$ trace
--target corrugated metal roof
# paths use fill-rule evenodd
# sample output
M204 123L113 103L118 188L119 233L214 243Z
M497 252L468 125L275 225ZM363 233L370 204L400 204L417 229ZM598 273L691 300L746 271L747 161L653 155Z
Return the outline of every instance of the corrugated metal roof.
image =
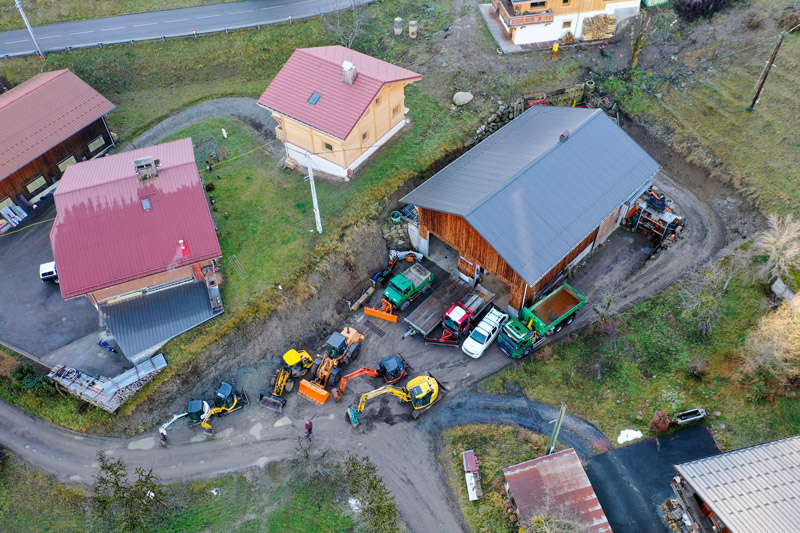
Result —
M212 311L206 286L201 282L191 282L179 286L110 304L101 304L99 308L106 323L126 357L136 364L142 363L150 356L152 349L219 314Z
M342 140L346 138L384 85L389 83L420 80L422 75L341 46L337 45L296 50L259 99L258 103L271 110L299 121ZM342 81L343 61L348 61L354 65L358 74L355 82L351 85ZM310 104L308 100L314 92L321 95L316 104Z
M131 280L212 258L220 257L221 253L202 180L196 167L191 138L171 142L71 165L64 174L54 195L57 215L50 237L56 263L58 267L62 296L66 299ZM133 167L132 160L147 156L159 159L158 177L140 180ZM149 199L150 209L144 210L142 199ZM184 250L178 243L184 241Z
M677 471L733 533L767 533L800 531L800 435L685 463L675 466Z
M403 202L464 217L529 285L540 279L637 190L657 173L660 167L642 148L600 110L576 108L535 106L474 147L403 198ZM569 139L560 143L559 135L569 130Z
M505 468L503 472L521 519L525 520L542 512L565 510L568 516L573 515L584 527L583 531L594 533L611 533L611 528L597 497L574 449L570 448L554 454L538 458Z
M112 103L69 70L65 69L43 73L35 76L0 96L0 173L1 180L116 108Z

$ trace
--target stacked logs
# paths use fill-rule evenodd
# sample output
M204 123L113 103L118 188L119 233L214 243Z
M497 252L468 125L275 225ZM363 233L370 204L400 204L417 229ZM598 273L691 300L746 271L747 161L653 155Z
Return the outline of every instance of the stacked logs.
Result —
M616 28L617 16L603 14L589 18L584 21L583 26L582 37L584 41L590 41L610 39L614 34Z

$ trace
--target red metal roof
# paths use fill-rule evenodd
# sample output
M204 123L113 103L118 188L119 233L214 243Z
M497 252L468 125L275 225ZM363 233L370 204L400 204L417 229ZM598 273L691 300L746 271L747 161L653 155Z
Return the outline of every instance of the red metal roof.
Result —
M420 80L422 75L341 46L337 45L296 50L259 99L259 104L275 112L285 115L342 140L346 139L358 121L385 84ZM343 61L348 61L354 65L358 74L355 82L351 85L342 81ZM322 95L314 106L307 102L314 92Z
M72 298L96 290L203 260L220 257L221 253L202 180L198 173L191 138L171 142L70 165L61 180L54 195L57 215L50 237L63 298ZM148 156L160 160L157 177L141 181L132 164L133 160ZM145 211L142 199L149 199L151 210ZM184 250L178 243L184 241Z
M586 474L574 449L568 449L551 455L541 457L502 469L509 487L509 491L516 504L522 521L544 511L547 500L552 505L565 506L568 513L573 513L579 521L583 523L585 531L593 533L611 533L611 528Z
M6 177L106 114L115 108L112 103L69 70L65 69L39 74L0 96L0 180Z

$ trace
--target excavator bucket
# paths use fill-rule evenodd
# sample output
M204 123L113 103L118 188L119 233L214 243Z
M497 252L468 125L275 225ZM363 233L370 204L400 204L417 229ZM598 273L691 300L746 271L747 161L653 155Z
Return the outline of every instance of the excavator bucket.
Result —
M274 411L278 413L281 413L287 401L283 398L277 397L267 393L261 393L260 396L260 402L259 402L261 406Z
M347 414L349 420L353 426L355 426L359 425L359 416L356 412L356 409L352 408L348 408Z
M320 405L324 405L331 394L323 388L323 387L316 383L304 379L300 381L298 389L298 394Z

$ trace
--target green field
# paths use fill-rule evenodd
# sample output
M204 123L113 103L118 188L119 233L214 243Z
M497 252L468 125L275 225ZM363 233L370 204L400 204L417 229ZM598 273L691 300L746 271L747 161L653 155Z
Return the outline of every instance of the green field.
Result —
M340 533L352 531L357 523L342 496L346 490L335 463L325 463L324 468L316 469L308 465L308 461L296 460L279 465L275 464L241 475L220 477L212 480L168 485L161 488L166 505L147 525L147 531L169 532L210 531L293 533L317 532ZM118 524L106 524L92 512L88 489L82 486L60 483L51 476L19 460L9 453L4 453L0 476L0 519L3 532L11 533L36 531L72 533L118 531ZM210 492L215 488L220 490L217 497Z
M37 26L77 20L108 17L118 15L198 6L230 2L238 0L23 0L22 4L29 20L33 26ZM0 32L25 27L19 11L15 8L13 0L4 2L0 10Z
M566 403L570 413L583 418L596 425L613 443L622 429L639 429L646 434L655 410L664 410L669 414L695 407L705 408L710 415L707 424L722 447L732 449L792 435L800 423L800 406L790 391L786 391L747 372L740 350L744 337L768 309L769 300L761 286L753 284L751 271L746 270L734 276L722 300L721 315L715 327L705 340L697 333L697 328L682 318L678 307L680 284L621 314L617 320L617 347L612 347L610 331L597 326L569 335L553 346L544 348L485 382L485 389L494 392L505 392L507 383L519 383L530 398L549 403L557 399ZM689 364L697 360L708 363L705 375L701 380L688 376ZM763 390L775 391L771 401L766 401Z

